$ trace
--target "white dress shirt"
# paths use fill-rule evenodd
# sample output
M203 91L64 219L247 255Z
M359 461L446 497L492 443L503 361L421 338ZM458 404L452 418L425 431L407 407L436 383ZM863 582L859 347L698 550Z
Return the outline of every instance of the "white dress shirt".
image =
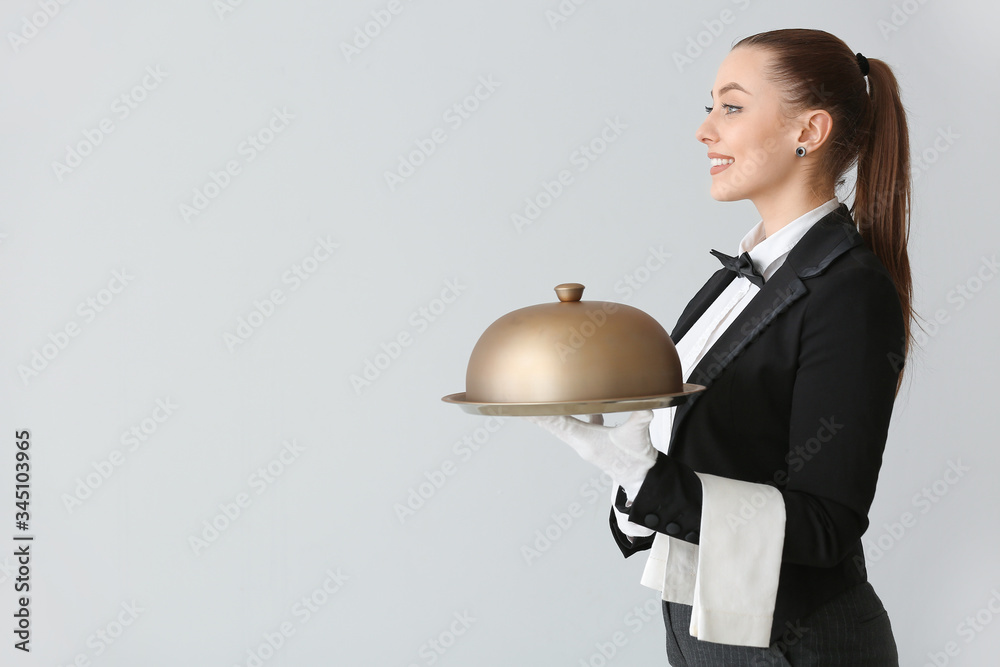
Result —
M661 591L664 599L693 605L690 633L702 640L751 646L767 646L784 534L784 506L780 493L771 486L701 474L703 497L700 546L657 533L641 583ZM676 345L686 383L694 368L761 289L740 274L734 278ZM793 247L813 224L841 205L836 196L766 237L762 220L741 239L737 256L746 251L765 282L778 270ZM749 493L764 493L769 505L757 514L752 525L735 533L725 520ZM675 408L656 409L650 428L651 441L658 450L667 452ZM627 515L614 508L620 530L631 538L655 534L651 529L628 521ZM629 506L637 489L625 489ZM740 589L740 595L733 596L733 587ZM612 508L617 487L615 483L612 496Z

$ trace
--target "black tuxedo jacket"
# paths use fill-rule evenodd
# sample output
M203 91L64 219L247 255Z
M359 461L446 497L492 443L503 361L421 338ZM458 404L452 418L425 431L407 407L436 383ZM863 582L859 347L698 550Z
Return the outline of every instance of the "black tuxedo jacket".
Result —
M862 240L844 203L812 226L790 252L785 261L692 371L688 381L708 387L676 408L667 456L661 453L628 510L620 488L616 505L636 524L697 544L701 515L701 483L694 471L775 486L782 494L787 516L771 643L800 625L814 608L867 577L860 538L867 527L903 357L904 321L896 289L883 265ZM683 310L670 337L677 343L736 275L723 268L714 274ZM626 557L652 546L653 536L630 540L620 531L613 511L609 522L616 541Z

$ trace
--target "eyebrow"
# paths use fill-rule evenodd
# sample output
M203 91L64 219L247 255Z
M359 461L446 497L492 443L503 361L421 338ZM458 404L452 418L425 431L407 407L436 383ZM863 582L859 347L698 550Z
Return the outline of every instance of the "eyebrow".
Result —
M753 95L736 82L732 82L727 84L720 89L720 96L730 90L739 90L749 95ZM710 90L710 96L714 97L714 92Z

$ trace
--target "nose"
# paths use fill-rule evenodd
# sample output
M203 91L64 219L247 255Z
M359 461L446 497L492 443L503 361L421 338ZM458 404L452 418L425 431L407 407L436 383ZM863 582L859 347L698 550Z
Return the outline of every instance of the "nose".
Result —
M695 137L697 141L707 144L715 140L715 135L713 122L710 114L708 114L706 118L700 126L696 129Z

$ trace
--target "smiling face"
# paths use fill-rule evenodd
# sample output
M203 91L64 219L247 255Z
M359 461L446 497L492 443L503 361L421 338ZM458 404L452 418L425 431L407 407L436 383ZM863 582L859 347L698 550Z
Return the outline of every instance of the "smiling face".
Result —
M741 47L731 51L720 65L711 95L712 105L706 119L696 131L696 139L706 145L708 157L719 157L732 164L711 167L711 196L719 201L753 200L758 209L772 207L781 197L781 193L804 184L805 175L804 161L816 147L816 141L810 139L807 114L797 118L785 118L781 107L778 90L765 80L763 71L769 57L764 49ZM795 149L803 144L809 152L805 158L796 157ZM719 165L717 159L707 163Z

